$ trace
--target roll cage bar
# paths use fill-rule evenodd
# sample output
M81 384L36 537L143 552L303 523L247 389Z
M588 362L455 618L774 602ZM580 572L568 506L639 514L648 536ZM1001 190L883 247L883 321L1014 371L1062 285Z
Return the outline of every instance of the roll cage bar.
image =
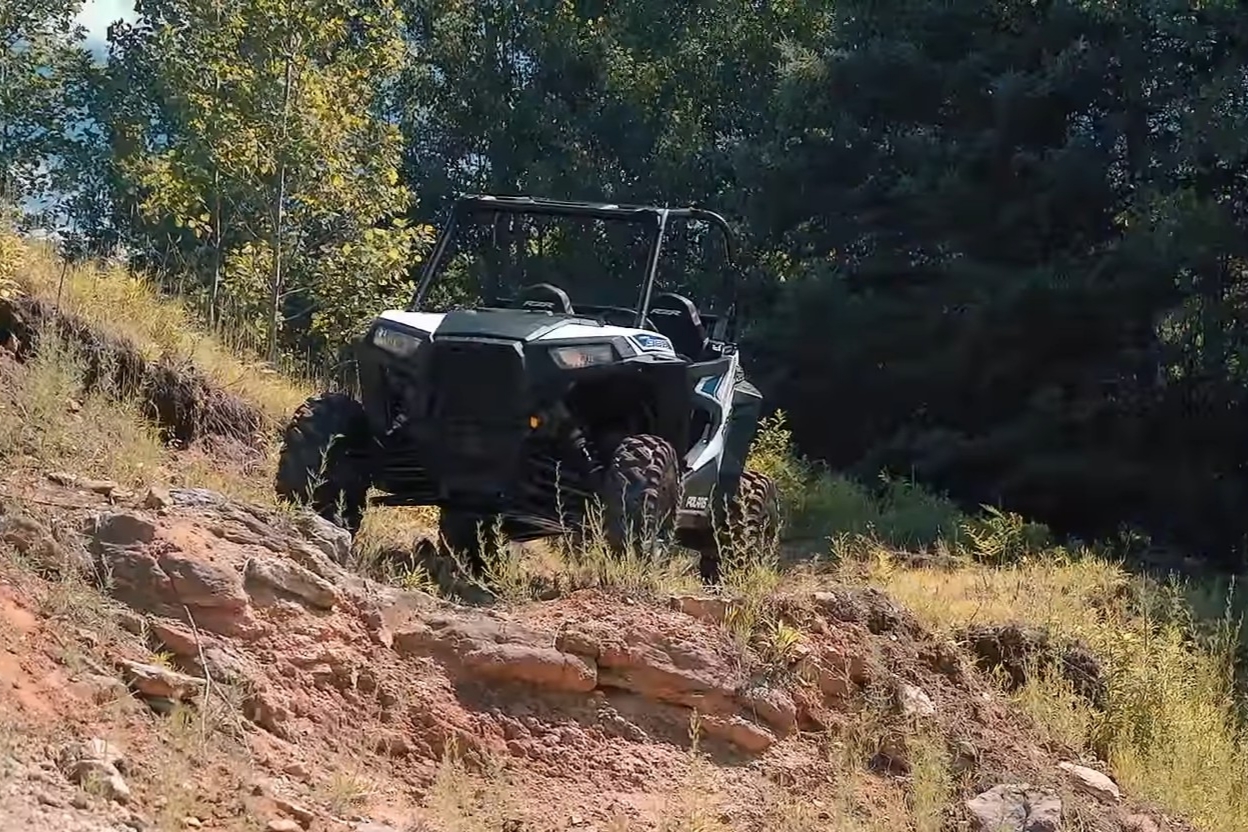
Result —
M459 225L465 216L482 213L572 217L609 220L652 225L652 235L643 282L637 301L635 327L643 327L648 315L653 287L669 220L702 221L718 229L722 235L730 272L734 272L734 240L732 231L724 217L711 211L695 207L673 208L652 206L555 200L525 196L500 196L484 194L462 194L456 198L448 220L423 268L415 293L407 310L419 312ZM726 317L730 317L735 309L736 280L732 280L729 287L730 298Z

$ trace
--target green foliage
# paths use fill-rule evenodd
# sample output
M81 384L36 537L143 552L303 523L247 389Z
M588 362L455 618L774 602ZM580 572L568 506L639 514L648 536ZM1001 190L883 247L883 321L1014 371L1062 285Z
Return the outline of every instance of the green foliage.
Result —
M76 45L83 31L75 22L82 0L22 0L0 4L0 210L7 211L15 207L39 212L47 206L58 154L64 150L66 131L70 129L73 113L67 93L71 75L79 69L82 56Z
M960 527L967 551L977 560L994 565L1002 565L1018 561L1051 545L1048 529L1039 524L1027 522L1021 515L989 506L982 506L984 514L963 520Z
M910 481L881 478L881 487L875 492L847 477L834 473L802 456L795 448L785 412L779 411L762 420L746 465L771 477L780 492L788 534L797 538L825 538L835 536L870 536L900 548L924 548L943 540L954 541L965 518L953 503Z
M788 427L786 414L781 410L762 419L747 459L747 467L770 477L776 485L783 505L789 513L799 512L806 499L813 472L808 462L800 456L793 444L791 432Z
M300 340L334 348L348 341L372 312L404 301L412 289L409 271L429 232L404 221L413 198L396 172L402 137L379 113L385 83L399 73L404 51L395 26L398 10L387 2L365 8L348 1L307 5L264 1L199 3L167 0L143 5L143 18L117 38L125 46L114 72L148 80L164 119L159 135L120 149L116 167L123 187L140 195L135 210L148 229L163 229L179 260L196 273L212 316L227 296L230 310L266 338L273 359L294 323Z

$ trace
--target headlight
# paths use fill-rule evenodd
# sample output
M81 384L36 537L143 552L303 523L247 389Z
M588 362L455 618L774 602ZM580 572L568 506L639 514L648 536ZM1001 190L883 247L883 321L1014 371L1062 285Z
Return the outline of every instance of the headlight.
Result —
M595 344L571 345L551 348L550 353L554 361L563 369L571 369L611 363L615 361L616 357L613 347L609 343Z
M380 326L374 331L372 339L374 345L392 355L401 358L407 358L414 354L423 342L421 338L408 332Z

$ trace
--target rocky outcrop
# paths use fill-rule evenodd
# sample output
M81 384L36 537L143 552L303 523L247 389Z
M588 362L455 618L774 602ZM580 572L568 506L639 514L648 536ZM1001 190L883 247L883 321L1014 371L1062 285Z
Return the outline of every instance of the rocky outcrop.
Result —
M402 655L434 657L448 666L456 676L486 682L518 682L554 690L586 693L598 685L597 668L591 661L557 649L552 638L532 629L517 626L484 616L462 617L445 615L436 615L393 635L393 648Z
M90 550L96 559L95 572L108 577L105 586L114 597L139 611L194 623L205 630L229 636L245 636L255 629L241 575L212 556L207 546L197 544L204 530L176 523L170 526L160 526L138 513L115 511L97 516L87 530Z
M696 711L703 734L756 754L799 729L799 708L789 690L745 677L739 653L713 618L727 610L713 603L675 602L666 619L590 621L583 625L525 625L500 614L448 604L424 595L380 586L342 568L350 540L342 531L308 514L281 516L198 489L172 490L148 509L111 507L92 518L85 530L94 570L109 577L103 585L114 597L147 616L144 629L155 644L177 657L181 672L137 661L122 665L127 683L154 707L195 700L207 681L250 680L243 710L252 721L280 737L293 737L302 715L314 712L305 692L291 691L288 679L307 679L307 689L333 689L348 697L376 696L376 682L358 669L368 660L359 653L387 647L399 660L430 662L455 686L518 685L556 693L623 692L657 704ZM819 694L829 700L846 695L863 673L858 663L841 654L821 653L810 658ZM286 646L291 627L329 640L324 650L301 653ZM232 644L271 644L283 644L272 652L273 674L257 660L235 653ZM705 619L692 629L678 609ZM353 633L367 634L367 647Z
M331 610L339 601L339 595L332 583L295 562L253 558L248 560L244 569L244 583L252 599L290 597L303 602L316 609Z

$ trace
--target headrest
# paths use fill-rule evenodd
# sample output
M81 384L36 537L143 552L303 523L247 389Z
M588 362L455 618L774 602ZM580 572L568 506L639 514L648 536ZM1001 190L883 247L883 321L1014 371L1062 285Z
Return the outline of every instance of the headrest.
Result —
M573 314L574 310L567 293L560 288L549 283L541 283L524 286L517 295L516 301L521 308L534 311L543 311L558 314Z
M656 296L651 305L650 314L657 315L661 318L671 318L673 313L690 321L697 327L702 327L701 318L696 306L691 300L684 296L673 293L663 293Z

